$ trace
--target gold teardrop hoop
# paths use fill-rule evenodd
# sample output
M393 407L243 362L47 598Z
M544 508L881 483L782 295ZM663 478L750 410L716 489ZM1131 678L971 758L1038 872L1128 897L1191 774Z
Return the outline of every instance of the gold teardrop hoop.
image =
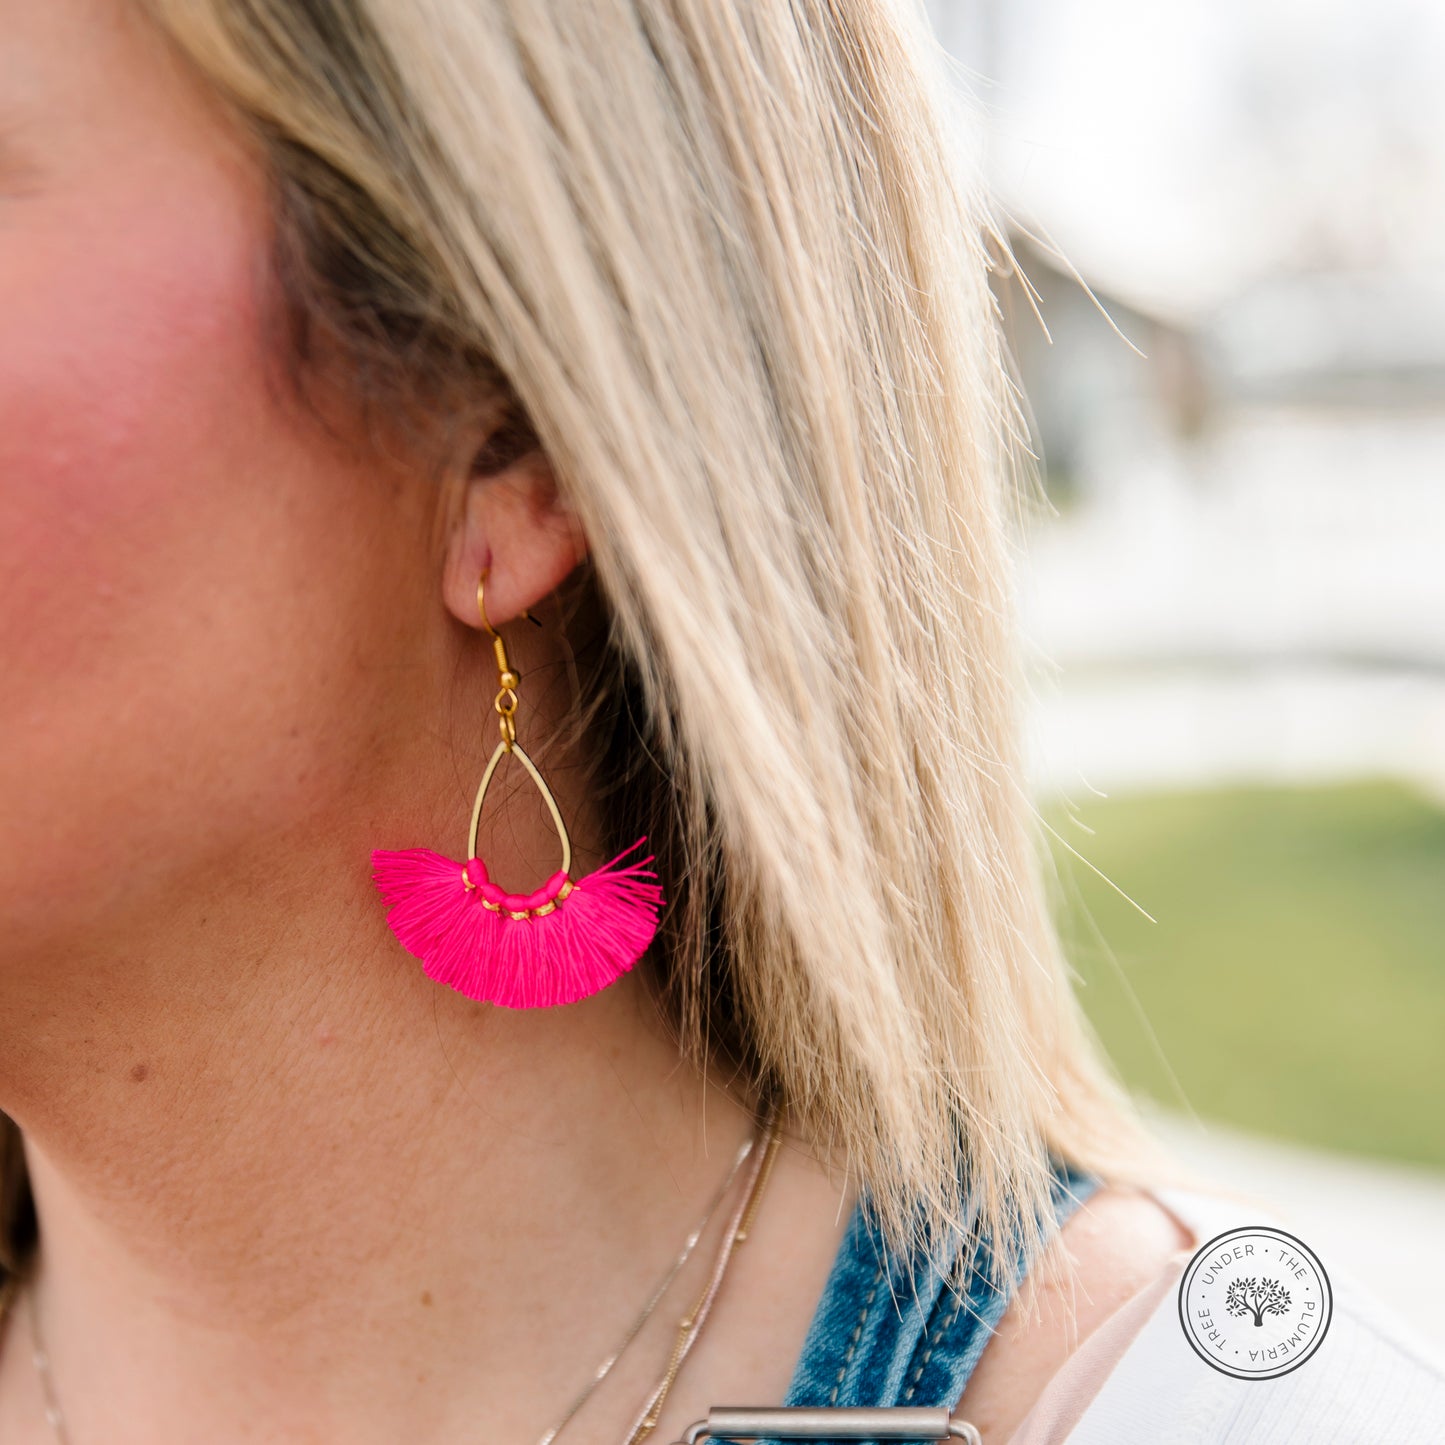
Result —
M509 743L505 739L497 744L488 763L477 792L471 817L468 844L468 859L477 857L477 839L484 800L496 769L502 757L508 753L521 762L539 790L548 808L557 831L562 850L561 871L570 874L571 854L570 839L554 796L536 767L521 745L513 741Z

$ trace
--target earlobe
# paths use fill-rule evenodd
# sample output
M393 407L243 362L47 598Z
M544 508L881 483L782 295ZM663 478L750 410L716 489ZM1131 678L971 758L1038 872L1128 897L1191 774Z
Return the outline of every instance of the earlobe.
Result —
M541 452L534 452L485 477L471 477L466 483L466 492L448 537L442 582L446 607L460 620L473 627L481 627L476 602L477 578L487 571L488 614L498 626L533 607L558 588L588 554L587 538L577 515L566 505L549 462Z

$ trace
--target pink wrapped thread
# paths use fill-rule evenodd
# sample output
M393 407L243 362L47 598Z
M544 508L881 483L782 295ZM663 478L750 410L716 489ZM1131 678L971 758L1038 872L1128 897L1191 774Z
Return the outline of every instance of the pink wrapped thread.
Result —
M426 848L372 852L373 878L389 906L388 923L403 946L422 961L427 976L471 998L515 1009L574 1003L607 987L635 964L655 936L662 891L645 858L619 868L619 861L645 841L645 836L584 878L573 881L561 870L530 895L507 894L490 881L483 861L474 857L464 865Z

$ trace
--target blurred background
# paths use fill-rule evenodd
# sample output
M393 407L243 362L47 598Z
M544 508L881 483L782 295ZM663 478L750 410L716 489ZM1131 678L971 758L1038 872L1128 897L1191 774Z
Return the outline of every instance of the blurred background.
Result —
M1054 836L1060 914L1090 1018L1180 1156L1218 1181L1273 1203L1331 1268L1352 1272L1445 1350L1445 859L1445 85L1445 7L1436 0L929 0L930 14L987 129L986 170L1021 272L996 281L1034 421L1048 501L1029 525L1021 588L1032 663L1031 768L1037 798Z

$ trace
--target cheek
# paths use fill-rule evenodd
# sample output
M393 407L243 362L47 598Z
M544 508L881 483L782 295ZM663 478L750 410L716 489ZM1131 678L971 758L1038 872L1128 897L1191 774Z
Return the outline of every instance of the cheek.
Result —
M128 890L145 892L246 833L324 806L366 739L333 732L366 640L367 608L386 602L375 583L385 568L387 492L267 391L255 292L265 246L261 196L211 167L86 187L82 205L42 199L0 221L0 707L0 876L44 918L74 889L77 858L124 853Z
M95 172L58 176L50 188L9 200L0 216L0 468L5 572L15 589L9 618L0 619L8 659L49 667L94 633L118 587L152 575L166 544L166 523L189 492L199 504L207 451L226 445L216 431L227 395L235 412L249 409L255 327L252 280L258 245L254 199L240 182L204 181L183 151L172 175L144 153L132 164L97 165Z
M60 703L52 687L58 669L72 681L103 668L109 645L129 617L160 600L177 559L168 552L177 517L204 504L183 425L164 425L168 410L175 421L193 416L223 362L216 347L195 346L187 332L194 319L171 311L186 301L185 283L144 311L145 288L125 288L135 272L76 265L77 284L65 285L69 268L58 264L0 329L0 478L0 543L7 593L0 633L7 668L39 708ZM103 295L101 282L113 280L117 292Z

